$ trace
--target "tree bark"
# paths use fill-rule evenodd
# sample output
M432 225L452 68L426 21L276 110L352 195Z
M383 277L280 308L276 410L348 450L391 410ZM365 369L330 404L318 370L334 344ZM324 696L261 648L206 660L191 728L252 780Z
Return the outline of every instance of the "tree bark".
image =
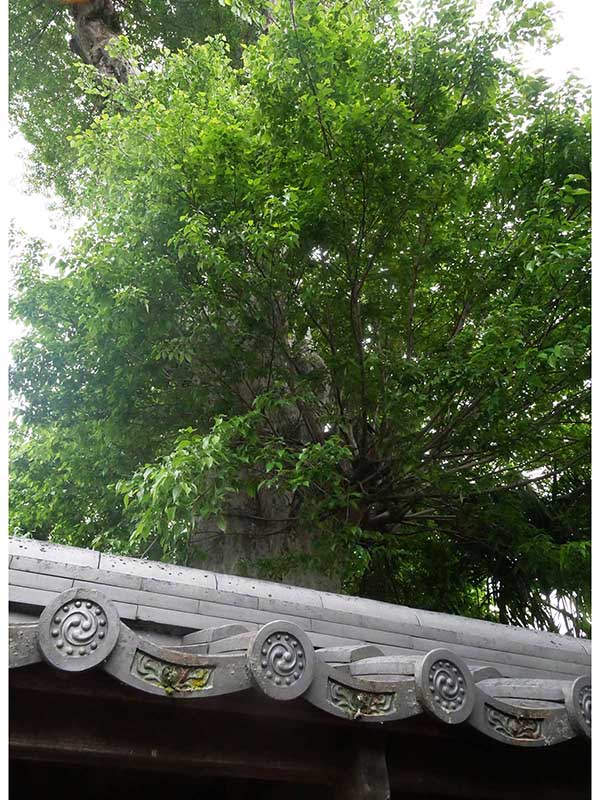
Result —
M130 75L134 70L134 65L124 58L112 56L108 53L107 45L121 33L119 18L112 0L91 0L91 2L70 2L71 12L75 25L75 30L69 42L70 49L86 63L94 66L102 76L113 78L120 83L126 83Z
M297 503L293 492L278 492L270 488L262 488L254 498L240 492L229 500L223 514L227 530L220 532L215 519L197 519L192 544L204 554L202 561L191 561L192 565L229 574L258 574L260 562L281 559L291 555L310 555L315 533L305 527L300 527L296 521ZM291 405L269 416L269 430L275 430L284 437L308 443L318 440L319 423L308 408ZM277 576L288 583L326 591L340 591L340 579L318 572L313 568L288 566L283 570L277 570ZM246 383L238 389L247 394L248 405L267 388L262 380L250 386Z

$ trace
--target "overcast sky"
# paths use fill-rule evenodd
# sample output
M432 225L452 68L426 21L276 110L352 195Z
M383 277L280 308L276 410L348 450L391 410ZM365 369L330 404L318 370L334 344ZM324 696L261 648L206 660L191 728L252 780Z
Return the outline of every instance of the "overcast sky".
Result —
M596 0L556 0L554 5L559 13L557 28L563 40L549 56L532 51L528 53L526 61L529 70L540 69L556 83L561 82L570 71L577 71L586 82L591 83L592 73L593 47L597 47L598 29L594 23ZM27 193L23 177L27 156L27 144L19 134L9 140L8 155L8 206L17 226L30 235L42 238L49 243L53 251L61 248L68 240L69 232L67 224L58 211L52 209L52 196ZM482 0L482 6L487 5L490 0Z

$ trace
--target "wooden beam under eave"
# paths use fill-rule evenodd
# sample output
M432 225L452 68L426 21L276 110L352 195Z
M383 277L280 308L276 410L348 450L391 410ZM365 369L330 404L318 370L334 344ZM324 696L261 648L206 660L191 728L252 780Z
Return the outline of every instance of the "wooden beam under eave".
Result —
M356 747L356 751L352 756L352 763L349 767L348 776L337 789L334 800L390 800L391 795L384 743L375 741L373 744L362 743Z
M221 697L191 700L160 697L133 690L100 670L77 674L58 672L43 663L10 671L10 744L12 757L31 763L48 762L135 769L173 775L214 776L313 786L315 800L325 792L328 800L351 798L377 800L386 790L385 779L381 780L382 752L386 754L391 800L532 800L587 800L589 795L590 741L579 739L536 751L506 746L462 726L447 726L425 715L384 725L339 719L316 709L301 699L280 703L251 690Z

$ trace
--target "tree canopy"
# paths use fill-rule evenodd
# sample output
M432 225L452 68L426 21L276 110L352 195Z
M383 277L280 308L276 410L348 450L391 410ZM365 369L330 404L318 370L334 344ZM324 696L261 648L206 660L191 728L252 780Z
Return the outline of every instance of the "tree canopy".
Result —
M25 73L13 82L17 122L35 146L42 181L53 180L71 210L86 219L50 275L39 242L24 248L16 274L12 313L29 327L13 352L12 384L17 410L12 443L11 526L13 533L196 564L209 538L224 538L241 525L271 541L284 539L290 546L245 568L276 578L298 562L338 578L344 590L417 606L553 629L552 606L568 597L566 619L573 633L589 632L590 485L589 464L589 335L590 115L588 90L572 78L557 89L541 76L524 74L518 52L523 42L547 43L552 34L548 4L498 1L482 21L469 1L424 0L416 5L362 0L298 0L271 4L264 30L223 11L222 33L199 14L175 28L166 10L143 22L131 3L111 51L143 66L121 83L73 60L55 38L41 37L31 61L22 42L15 47L14 74L25 56ZM40 97L55 91L60 95L47 120L41 120ZM40 58L62 65L32 86ZM65 92L64 76L77 73L77 89ZM310 531L310 547L294 547ZM189 3L166 4L183 14Z

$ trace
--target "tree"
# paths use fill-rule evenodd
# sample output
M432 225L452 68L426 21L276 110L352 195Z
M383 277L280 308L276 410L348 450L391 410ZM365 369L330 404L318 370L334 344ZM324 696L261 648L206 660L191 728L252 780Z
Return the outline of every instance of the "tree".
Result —
M87 127L94 118L99 106L92 98L79 90L81 60L104 75L111 75L122 81L134 65L142 69L148 68L164 46L174 51L188 41L200 42L208 35L223 34L232 42L234 58L239 61L242 43L254 39L259 27L251 21L252 9L246 8L243 0L226 3L219 0L202 0L202 13L198 13L198 0L88 0L11 0L9 7L9 86L11 119L34 148L31 179L40 188L50 184L63 195L70 196L73 181L77 181L68 139L79 126ZM117 56L110 58L104 45L124 32L135 52L134 62L125 63Z
M222 36L155 54L151 67L119 82L84 69L83 85L97 116L72 137L71 207L88 219L53 278L42 275L40 250L32 247L20 264L13 312L31 327L14 352L13 386L22 403L13 446L12 530L32 535L186 562L230 540L253 572L279 577L303 569L336 576L345 589L408 604L553 629L552 607L567 597L574 633L589 629L589 95L574 79L555 91L542 76L526 76L519 67L518 47L551 37L548 10L539 4L497 2L484 23L476 21L471 3L430 0L415 9L379 1L273 3L267 33L248 43L239 62ZM134 62L138 54L120 39L108 48L113 57Z

